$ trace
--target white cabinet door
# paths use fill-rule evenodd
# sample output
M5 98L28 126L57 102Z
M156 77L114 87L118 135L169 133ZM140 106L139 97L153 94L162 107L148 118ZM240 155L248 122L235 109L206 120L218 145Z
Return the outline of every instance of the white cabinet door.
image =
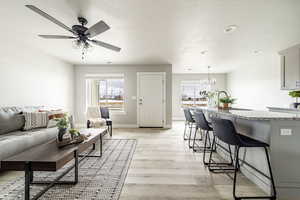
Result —
M299 89L300 87L300 45L295 46L287 49L280 52L281 58L281 89L292 90Z
M163 127L164 125L165 105L164 101L165 95L165 82L164 84L165 74L163 73L143 73L138 73L138 90L137 107L138 127Z

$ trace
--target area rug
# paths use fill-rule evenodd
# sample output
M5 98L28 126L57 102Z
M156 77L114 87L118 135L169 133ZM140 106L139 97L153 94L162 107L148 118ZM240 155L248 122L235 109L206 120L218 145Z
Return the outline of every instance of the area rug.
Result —
M103 156L100 158L85 158L79 165L79 182L75 185L55 185L40 198L42 200L77 200L118 200L131 162L136 145L136 140L129 140L125 139L121 140L104 140L103 151ZM0 185L0 199L10 200L11 199L24 199L24 176L20 176L10 182ZM56 172L35 172L34 177L34 181L43 180L52 180L61 174L63 170L72 165L75 161L71 161L62 169ZM31 195L33 196L47 186L35 185L31 185ZM61 179L63 181L74 181L74 170L71 170L66 176ZM99 154L99 152L95 152L95 156Z

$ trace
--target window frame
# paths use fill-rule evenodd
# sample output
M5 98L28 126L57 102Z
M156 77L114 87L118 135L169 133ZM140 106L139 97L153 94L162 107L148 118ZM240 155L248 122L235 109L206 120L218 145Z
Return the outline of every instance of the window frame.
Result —
M180 108L182 109L186 107L190 107L188 103L188 105L183 104L182 95L183 97L183 90L184 84L192 84L190 85L194 84L195 86L194 85L194 90L193 94L194 92L192 99L193 97L193 105L192 103L191 107L197 107L197 106L201 107L203 105L195 103L199 101L196 101L196 91L195 89L196 85L204 85L201 80L181 80L180 85ZM202 104L204 104L208 105L208 100L202 102L207 102ZM209 90L207 89L202 89L207 91ZM200 100L199 102L201 102Z
M126 95L126 89L125 85L126 81L125 76L124 74L89 74L87 75L86 76L86 81L91 80L99 82L102 80L113 79L123 79L123 99L124 97L123 109L110 109L109 107L109 111L113 114L120 115L125 115L126 113L127 108L126 103L127 102ZM89 95L91 96L91 91L87 91L86 95L88 96ZM99 89L99 85L98 88L98 95L100 94ZM87 100L88 104L92 101L90 101ZM92 97L86 97L88 98L86 99L90 98Z

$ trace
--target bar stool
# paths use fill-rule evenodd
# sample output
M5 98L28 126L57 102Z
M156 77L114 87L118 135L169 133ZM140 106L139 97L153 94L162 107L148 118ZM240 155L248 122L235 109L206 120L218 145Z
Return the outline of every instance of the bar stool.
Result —
M230 145L234 145L236 147L236 151L234 171L233 194L233 196L235 200L246 199L268 199L275 200L276 198L276 190L273 177L270 161L269 157L268 150L269 145L265 143L251 138L237 133L233 123L229 120L224 119L220 119L214 118L213 120L212 118L212 123L214 131L215 136L222 141ZM266 175L258 169L254 168L253 169L262 174L266 177L271 181L272 187L271 195L269 196L250 196L240 197L236 196L236 189L237 173L239 169L239 154L240 148L264 148L265 153L268 166L269 174L269 176ZM209 163L210 165L211 157L211 153ZM214 140L213 143L215 142Z
M195 125L195 120L194 120L190 109L188 108L184 108L185 123L184 136L183 135L184 140L188 140L189 148L192 148L191 144L190 144L192 132L192 129L195 128L195 132L197 131L197 127L195 126L196 124ZM187 126L189 129L189 136L187 136L186 132Z
M214 130L213 129L208 121L207 121L205 116L202 110L196 110L198 111L194 112L194 117L196 124L197 127L200 128L200 131L203 131L205 135L204 138L204 146L200 146L196 144L196 133L194 134L193 145L193 151L196 152L197 150L195 147L195 145L197 145L199 149L203 151L203 162L206 166L208 163L205 158L206 156L206 151L213 151L212 145L211 144L210 137L209 133Z

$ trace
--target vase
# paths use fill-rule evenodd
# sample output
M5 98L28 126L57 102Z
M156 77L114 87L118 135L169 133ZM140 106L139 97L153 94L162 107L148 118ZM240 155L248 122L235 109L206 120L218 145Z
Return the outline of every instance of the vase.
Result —
M63 141L63 137L67 130L67 128L60 128L62 129L58 129L58 141L61 141L59 142Z

